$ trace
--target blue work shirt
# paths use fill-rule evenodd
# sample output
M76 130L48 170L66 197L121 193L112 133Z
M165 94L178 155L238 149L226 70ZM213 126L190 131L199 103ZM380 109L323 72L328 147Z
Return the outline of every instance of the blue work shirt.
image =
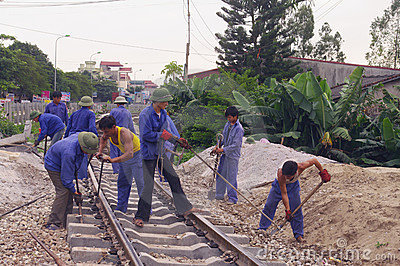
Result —
M64 129L65 126L61 119L57 116L52 114L45 113L40 115L38 120L40 124L41 132L38 137L37 141L39 142L44 139L46 135L51 137L52 139L55 134L56 133L61 130Z
M97 135L98 135L95 123L95 114L87 107L82 107L82 108L76 111L70 116L67 128L64 137L67 137L75 133L84 131L88 132L92 132Z
M59 117L66 126L68 122L68 111L65 103L60 102L58 105L53 102L50 102L45 108L45 112L43 113L48 113L53 114Z
M224 138L222 142L224 152L222 153L226 156L233 159L239 159L241 154L241 150L244 132L243 128L238 119L237 121L232 127L230 131L228 137L228 130L230 123L229 121L226 123L224 128L223 133Z
M78 136L79 132L72 135L59 141L52 146L50 148L47 152L44 160L46 169L52 171L60 172L61 181L63 185L73 193L75 192L75 189L73 181L78 170L81 166L84 156L84 154L79 144L78 140Z
M152 160L157 159L159 152L158 141L162 133L163 129L165 129L168 124L167 121L168 114L163 108L161 111L160 116L156 113L152 105L150 105L141 112L139 116L140 142L143 159L148 160Z
M133 122L131 113L122 105L119 105L121 106L112 109L110 113L110 115L114 117L116 121L116 126L124 127L127 128L136 135Z

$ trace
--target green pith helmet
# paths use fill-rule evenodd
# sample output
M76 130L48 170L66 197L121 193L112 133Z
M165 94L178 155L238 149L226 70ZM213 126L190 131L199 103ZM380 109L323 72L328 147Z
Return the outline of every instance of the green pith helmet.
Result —
M83 96L78 104L81 106L85 106L86 107L94 105L94 103L91 97L89 96Z
M99 141L97 136L94 133L90 132L80 132L78 136L78 140L81 147L84 152L90 154L95 154L98 150L98 145Z
M38 116L42 114L41 113L37 111L32 111L30 114L30 120L32 120Z
M159 88L155 90L150 98L150 101L157 102L165 102L172 101L173 99L173 98L168 90L169 89L163 88Z
M114 102L114 104L126 104L127 102L125 98L126 97L120 96L116 97L116 98Z

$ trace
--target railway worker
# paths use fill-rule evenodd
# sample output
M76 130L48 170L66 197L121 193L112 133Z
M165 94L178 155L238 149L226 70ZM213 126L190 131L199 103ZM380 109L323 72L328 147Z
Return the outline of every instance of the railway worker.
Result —
M71 114L64 137L67 137L78 132L93 132L96 136L98 135L95 122L95 114L90 109L94 104L92 98L88 96L83 96L78 104L82 107L78 110ZM80 179L87 178L87 172L88 158L86 154L82 162L82 166L78 172L78 178Z
M122 96L117 96L114 102L117 106L117 107L112 109L110 113L110 115L114 117L116 121L116 126L127 128L133 133L137 135L134 128L132 117L131 113L124 107L124 104L128 104L127 103L126 99ZM110 144L110 157L113 158L121 156L121 152L120 151L116 146L111 143ZM113 169L113 173L118 173L119 171L119 164L117 163L113 163L112 166ZM135 153L136 160L141 162L141 158L140 153Z
M66 227L67 214L72 213L73 205L73 200L75 200L76 204L82 203L82 199L81 194L78 194L76 190L73 182L75 175L82 163L85 154L93 154L97 152L98 146L98 138L93 132L82 132L73 134L68 137L61 140L52 146L45 155L44 165L55 188L56 194L52 207L52 209L45 227L51 230L61 229Z
M286 161L281 168L278 169L277 174L277 179L274 180L265 205L262 212L272 219L273 219L275 214L278 203L282 200L285 208L285 217L290 223L294 236L299 243L304 242L303 219L302 209L301 208L292 216L292 210L294 210L301 204L299 178L303 171L313 165L320 171L319 174L323 182L329 182L331 178L330 174L321 165L317 159L312 159L301 163L297 163L293 161ZM262 215L259 224L259 229L265 230L270 226L271 222Z
M35 122L39 122L40 124L41 131L39 135L37 140L34 142L34 146L37 146L45 137L50 136L52 140L51 139L50 147L56 143L58 141L62 139L64 132L65 127L63 123L59 117L55 115L46 113L42 114L41 113L37 111L33 111L30 115L30 119Z
M168 115L165 109L168 105L168 102L173 99L169 92L166 88L159 88L154 91L150 99L153 102L141 112L139 118L140 141L143 159L143 166L144 188L139 200L137 213L136 211L134 222L136 226L143 227L143 221L148 222L150 216L152 201L152 195L154 184L154 172L157 165L168 182L172 192L174 204L178 213L186 216L192 212L197 211L188 200L181 186L180 180L171 163L165 156L165 151L164 142L168 141L175 144L176 137L166 130L168 127L168 122L173 120L167 120ZM181 138L177 141L183 148L191 148L186 140Z
M140 156L140 140L134 133L127 128L118 126L116 126L116 121L114 117L109 115L102 118L99 122L99 127L102 132L103 130L103 135L100 139L100 143L99 150L96 156L104 159L112 163L119 163L119 171L117 183L118 191L118 200L116 210L118 210L125 213L127 210L129 197L133 179L134 177L139 196L141 195L144 186L142 164L137 158L136 155ZM101 154L106 145L108 140L120 150L121 155L114 158Z
M222 143L223 147L219 148L217 146L213 149L213 153L217 153L222 154L218 170L221 175L226 178L229 183L237 189L237 177L239 160L241 153L242 141L244 133L243 128L238 119L238 115L239 113L236 107L230 105L225 112L225 116L228 121L225 125L223 132L224 137ZM216 193L215 198L218 200L224 200L225 192L227 192L228 199L227 204L236 204L238 200L237 192L222 179L217 174L216 181Z
M45 112L43 113L48 113L53 114L59 117L66 126L68 123L68 111L65 103L61 102L62 93L58 91L54 91L52 95L53 99L54 100L45 107Z

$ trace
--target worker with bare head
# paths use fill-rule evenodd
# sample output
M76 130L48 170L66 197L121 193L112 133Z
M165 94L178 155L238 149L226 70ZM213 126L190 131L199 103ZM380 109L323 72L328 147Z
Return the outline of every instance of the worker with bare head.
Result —
M117 183L118 191L118 200L116 210L118 210L125 213L127 210L129 197L133 179L134 177L139 196L141 195L144 186L142 166L141 165L141 161L136 160L134 156L140 153L140 139L132 132L128 128L116 126L116 119L112 116L109 115L102 118L99 122L99 129L103 132L103 136L100 139L100 143L99 150L96 156L97 158L101 158L112 163L118 163L119 170ZM119 149L121 153L120 156L113 158L102 153L108 141L109 141Z
M65 103L61 102L62 97L62 93L59 91L54 91L52 94L53 101L46 106L45 109L45 113L48 113L53 114L59 117L66 126L68 123L68 110Z
M313 165L320 171L319 174L323 182L329 182L331 178L330 174L321 165L317 159L312 159L301 163L297 163L293 161L286 161L281 168L278 169L277 174L277 179L274 180L265 205L263 211L264 214L273 219L279 202L282 200L285 208L285 216L286 220L290 221L291 227L295 238L300 243L304 241L303 218L302 210L301 208L292 216L292 211L296 209L301 204L299 178L303 171ZM259 225L259 229L265 230L270 226L271 222L266 217L262 216Z

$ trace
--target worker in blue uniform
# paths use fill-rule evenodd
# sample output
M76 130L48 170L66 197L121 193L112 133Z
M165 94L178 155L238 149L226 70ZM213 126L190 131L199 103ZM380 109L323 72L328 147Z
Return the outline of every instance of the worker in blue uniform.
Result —
M44 165L55 188L56 194L52 207L52 209L45 227L51 230L61 229L66 227L67 214L72 213L73 203L73 198L77 204L82 202L81 194L77 193L73 181L77 172L81 165L85 154L93 154L97 152L98 146L98 138L94 133L88 132L81 132L73 134L54 144L47 152L44 159Z
M114 116L109 115L102 118L99 122L99 127L103 134L100 140L99 152L96 156L112 163L119 163L119 171L117 183L118 191L118 199L116 209L125 213L127 210L129 197L133 179L134 177L139 196L141 196L144 185L142 169L142 165L134 156L140 152L140 139L131 131L128 128L116 126L116 122ZM103 150L107 144L108 140L120 150L121 155L114 158L102 154Z
M311 166L315 165L323 182L329 182L331 178L330 174L322 166L317 159L314 158L307 161L300 163L293 161L286 161L281 168L278 169L277 174L277 179L274 180L265 205L263 211L264 214L273 220L278 204L282 199L285 209L285 217L290 223L294 236L298 242L304 243L303 216L301 207L293 216L292 212L301 204L299 178L303 171ZM259 224L259 229L266 230L271 225L271 221L262 215Z
M237 189L237 178L238 168L244 132L243 128L238 119L238 111L236 107L230 105L225 112L225 116L228 121L225 125L223 132L223 139L221 149L217 145L213 150L214 153L222 154L218 168L218 172L233 186ZM238 200L237 192L221 178L217 175L216 180L216 193L215 198L218 200L224 200L225 192L227 192L228 199L227 204L236 204Z
M112 109L110 113L110 115L114 117L116 121L116 126L128 128L131 132L137 135L135 131L131 113L123 106L127 103L126 99L122 96L119 96L115 99L114 104L117 104L117 107ZM111 143L110 144L110 156L111 158L115 158L121 156L121 152L120 151L116 146ZM113 169L113 173L118 173L119 171L119 164L117 163L113 163L112 166ZM135 159L141 163L141 159L140 152L139 153L135 153ZM142 169L139 170L142 171Z
M48 113L53 114L59 117L66 126L68 123L68 111L65 103L61 102L62 94L60 91L54 91L52 97L53 95L53 101L50 103L45 107L45 112L43 113Z
M158 167L168 182L172 192L173 201L178 213L186 217L189 214L198 210L194 208L187 198L181 186L180 180L171 163L165 156L165 151L164 142L168 141L172 143L178 142L182 147L187 148L191 147L185 139L174 136L166 130L168 124L167 117L167 113L165 109L173 98L166 88L159 88L154 91L150 99L153 103L144 109L140 114L139 118L140 142L143 159L143 169L144 187L138 203L138 209L135 215L134 224L139 227L143 227L145 222L149 221L151 211L152 199L152 195L154 184L154 174L156 166Z
M36 111L32 111L30 115L30 119L35 122L39 122L40 124L40 128L41 130L37 140L35 141L34 146L37 146L44 138L48 136L52 138L51 139L50 147L56 143L58 141L62 139L64 132L65 127L63 123L59 117L55 115L46 113L42 114L40 112Z
M82 107L71 115L69 119L67 128L64 137L67 137L75 133L84 131L87 132L91 132L98 136L95 121L95 114L90 109L94 104L92 98L88 96L83 96L78 104ZM78 178L80 179L87 178L87 172L88 158L86 154L82 162L82 166L78 172Z

